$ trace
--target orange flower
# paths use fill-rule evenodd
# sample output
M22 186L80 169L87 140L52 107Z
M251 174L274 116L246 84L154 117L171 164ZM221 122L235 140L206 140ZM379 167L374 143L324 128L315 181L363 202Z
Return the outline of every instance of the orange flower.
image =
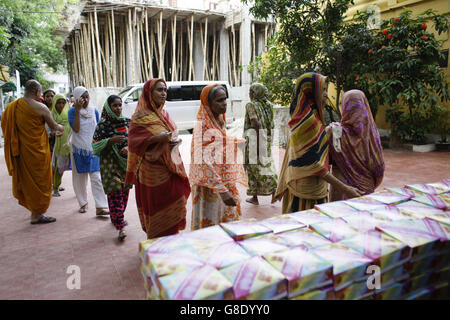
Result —
M357 85L358 83L358 81L355 81L354 84Z
M421 37L422 39L426 41L427 39L428 41L428 36L425 35Z
M395 22L399 21L399 17L397 17L395 18L394 19Z
M427 26L424 22L421 26L422 31L423 30L426 30L427 28Z
M357 77L354 79L358 81L360 79L359 76L355 76Z
M372 48L371 50L370 48L368 51L369 54L372 54L373 52Z
M384 35L388 34L388 29L384 29L382 32L383 36Z
M368 79L368 75L365 75L365 78Z
M392 34L388 34L388 38L389 40L392 39Z
M381 48L381 49L385 49L386 47L384 44Z

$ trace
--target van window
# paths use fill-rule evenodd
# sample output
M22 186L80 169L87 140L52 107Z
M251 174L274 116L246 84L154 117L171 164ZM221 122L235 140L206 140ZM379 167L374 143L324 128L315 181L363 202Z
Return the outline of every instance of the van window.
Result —
M139 88L135 90L130 96L133 100L134 101L138 101L141 95L143 90L142 88Z
M200 96L203 89L206 85L181 85L179 86L170 86L168 89L167 97L167 101L177 101L196 100L200 100ZM226 95L228 99L228 94L227 89L225 85L221 85L225 88Z

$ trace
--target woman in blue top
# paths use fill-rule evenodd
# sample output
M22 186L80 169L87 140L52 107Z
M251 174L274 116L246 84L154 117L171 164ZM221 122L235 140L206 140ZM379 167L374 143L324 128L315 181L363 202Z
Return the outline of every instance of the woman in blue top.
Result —
M74 106L69 110L68 115L69 123L72 129L71 146L72 180L75 193L80 206L79 213L86 213L88 202L87 197L87 189L88 175L90 178L92 191L95 202L97 215L109 215L107 198L104 191L101 179L99 158L93 154L92 141L96 126L99 121L99 111L91 104L89 94L86 88L79 86L74 89L73 93L75 100Z

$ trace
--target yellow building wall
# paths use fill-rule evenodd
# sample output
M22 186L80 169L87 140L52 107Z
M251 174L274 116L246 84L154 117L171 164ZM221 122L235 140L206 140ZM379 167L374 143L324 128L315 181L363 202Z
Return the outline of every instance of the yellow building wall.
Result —
M376 5L380 8L380 19L385 20L399 16L402 11L406 8L412 11L412 16L416 16L421 13L431 8L438 12L440 14L445 14L450 17L450 0L379 0L375 1L363 0L355 0L353 5L346 13L347 17L346 21L350 21L356 12L366 10L369 6ZM379 129L389 129L390 127L386 120L386 106L379 106L376 118L376 123ZM434 34L438 40L442 40L442 50L449 49L450 47L449 31L440 35ZM336 91L334 86L330 83L330 89L329 94L334 104L336 97ZM432 22L428 22L428 31L433 33L434 29ZM450 76L450 69L448 65L443 69L447 76ZM444 105L450 110L450 103L448 102Z

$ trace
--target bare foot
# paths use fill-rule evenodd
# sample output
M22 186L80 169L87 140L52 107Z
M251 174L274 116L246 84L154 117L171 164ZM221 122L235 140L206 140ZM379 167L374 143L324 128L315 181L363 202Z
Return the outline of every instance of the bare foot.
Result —
M259 205L259 202L257 196L253 196L253 197L246 199L246 202L248 202L255 205Z

